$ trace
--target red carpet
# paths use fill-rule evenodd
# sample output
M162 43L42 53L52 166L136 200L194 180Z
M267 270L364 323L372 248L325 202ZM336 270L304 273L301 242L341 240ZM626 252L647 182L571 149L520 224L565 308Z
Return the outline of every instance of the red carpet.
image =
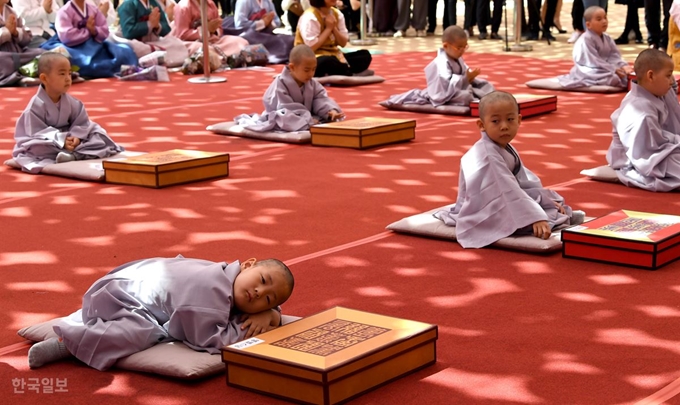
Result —
M563 259L559 255L539 256L489 249L464 251L456 243L391 234L334 252L332 248L383 233L386 224L455 200L459 157L480 137L472 118L425 115L388 111L376 104L390 95L424 85L422 70L433 55L414 54L376 55L374 70L388 79L385 83L357 88L329 88L330 93L351 117L374 116L417 118L416 141L365 151L288 145L219 136L205 131L206 125L263 109L260 97L271 80L272 72L227 72L227 85L189 85L184 76L173 75L170 83L127 83L101 79L74 86L71 92L85 102L91 116L129 150L154 151L178 148L231 152L233 159L230 178L158 190L82 182L46 176L32 176L1 167L0 212L2 233L0 303L4 310L0 315L0 348L23 341L14 332L24 326L73 311L92 281L118 264L143 257L182 255L217 260L275 257L290 261L297 280L297 290L283 311L304 316L338 305L439 324L438 364L359 398L355 403L620 404L642 399L680 377L680 329L674 322L680 315L677 303L680 286L675 274L680 268L677 262L655 272ZM567 198L568 203L594 217L622 208L680 215L677 193L659 194L583 179L578 171L605 163L604 154L611 138L610 115L624 95L559 93L558 112L524 121L515 143L526 165ZM222 402L246 404L279 403L268 398L226 387L222 377L191 383L120 371L101 373L70 361L32 371L27 368L26 348L0 356L1 395L4 403L28 403L45 398L63 404L96 403L184 404ZM504 55L468 55L468 65L483 67L483 74L501 89L526 93L525 80L567 72L570 63L541 61ZM13 124L36 89L1 89L6 119L0 126L0 153L11 156ZM13 394L12 378L68 378L68 394ZM330 253L309 258L326 249Z

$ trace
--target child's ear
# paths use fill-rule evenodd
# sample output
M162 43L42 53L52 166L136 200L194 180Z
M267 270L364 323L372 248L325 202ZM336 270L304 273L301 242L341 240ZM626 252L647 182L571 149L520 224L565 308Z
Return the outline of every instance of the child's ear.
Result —
M250 258L245 261L241 262L240 267L240 271L242 271L249 268L254 266L257 261L255 258Z
M44 84L46 80L46 75L45 73L41 73L39 76L39 80Z
M484 126L484 124L480 117L476 122L478 127L481 131L485 131Z
M522 118L521 114L518 114L517 121L517 125L519 126L521 124Z

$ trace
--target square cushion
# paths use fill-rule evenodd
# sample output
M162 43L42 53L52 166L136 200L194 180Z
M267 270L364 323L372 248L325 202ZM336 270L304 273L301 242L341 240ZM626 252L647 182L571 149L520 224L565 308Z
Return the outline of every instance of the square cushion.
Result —
M598 85L585 87L573 88L565 88L559 84L557 77L547 78L531 80L525 83L526 86L532 88L552 90L562 91L596 93L615 93L628 91L623 87L619 87Z
M105 174L102 164L103 160L111 160L120 159L146 154L144 152L125 151L118 154L102 159L93 159L68 162L48 165L42 169L41 174L46 174L75 179L91 181L104 181ZM10 167L21 170L21 168L12 158L3 163Z
M309 131L284 132L280 131L276 131L262 132L249 130L237 125L232 120L211 125L206 128L206 130L222 135L228 135L272 141L298 144L309 143L311 140L311 135Z
M421 105L417 104L406 104L390 105L385 101L378 103L387 109L420 113L441 114L447 115L470 116L470 110L469 106L444 105L435 107L430 104Z
M448 210L456 204L452 204L422 213L407 217L388 225L386 229L401 233L405 233L414 235L445 239L456 240L455 227L445 225L442 221L433 216L434 213L441 210ZM549 239L545 240L530 235L516 236L510 236L499 240L490 246L494 247L534 253L549 253L560 251L562 247L561 237L561 230L553 231Z
M183 379L197 379L217 374L223 371L225 367L220 354L210 354L206 352L197 352L180 342L164 342L150 348L121 359L115 364L116 368L139 372L143 372ZM62 317L20 329L17 333L24 338L34 342L42 341L57 336L52 328ZM287 324L299 319L298 317L282 315L282 323Z
M607 165L600 166L590 169L584 169L579 173L588 177L593 180L607 182L619 182L619 180L615 170Z
M325 85L344 87L358 86L379 83L386 81L383 77L375 75L365 76L352 76L332 75L327 76L315 78L320 84Z

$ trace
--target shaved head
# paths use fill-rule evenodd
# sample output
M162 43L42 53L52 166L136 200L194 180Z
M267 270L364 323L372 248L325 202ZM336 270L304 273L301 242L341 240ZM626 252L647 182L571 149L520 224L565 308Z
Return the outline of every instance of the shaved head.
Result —
M593 16L597 11L601 10L606 12L602 7L596 6L592 6L587 8L584 12L583 17L586 22L590 21L594 17Z
M634 65L634 70L638 80L644 79L648 71L658 72L667 66L673 63L671 57L664 52L654 49L646 49L641 52L636 59Z
M513 104L516 106L517 111L519 114L519 107L517 102L515 98L512 94L506 92L500 91L494 91L482 97L479 104L479 115L482 120L485 116L485 110L490 106L496 104L505 102Z
M316 56L313 50L309 46L304 44L301 44L294 47L291 51L289 55L289 62L295 64L300 64L303 59L310 58L315 58Z
M468 35L464 29L460 27L455 25L451 25L444 30L442 37L442 41L451 44L455 44L457 40L463 39L467 39Z
M65 60L70 63L69 59L65 56L59 53L53 52L46 52L41 54L38 60L38 75L44 73L46 74L50 72L55 62L59 60Z

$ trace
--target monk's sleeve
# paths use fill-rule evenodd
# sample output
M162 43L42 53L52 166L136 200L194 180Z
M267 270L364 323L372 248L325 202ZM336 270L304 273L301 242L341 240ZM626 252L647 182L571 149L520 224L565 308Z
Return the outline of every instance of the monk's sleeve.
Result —
M44 113L41 109L39 104L33 102L30 107L22 114L17 122L15 132L15 138L17 146L20 147L25 143L34 140L42 140L51 142L59 148L63 148L65 140L68 135L68 132L63 132L59 129L48 125L44 120Z
M680 150L680 146L676 141L676 135L663 130L655 115L646 115L635 119L632 117L625 119L620 118L617 123L616 128L621 142L624 146L626 152L626 156L638 172L644 176L653 177L665 177L665 171L660 168L661 164L666 157L670 154Z
M172 314L166 326L169 335L175 339L182 341L188 346L195 350L208 352L212 354L219 353L221 348L244 339L247 330L241 330L238 323L229 320L229 311L200 307L180 307Z
M443 57L438 57L425 68L425 72L427 84L427 92L434 106L445 105L455 98L461 102L456 104L468 104L472 101L473 97L471 93L466 90L471 86L464 71L462 75L454 74ZM467 95L465 100L459 100L463 95Z
M321 84L314 80L314 92L313 105L311 113L316 116L324 118L328 116L328 115L331 110L335 110L341 112L339 105L333 99L329 97L327 91Z

